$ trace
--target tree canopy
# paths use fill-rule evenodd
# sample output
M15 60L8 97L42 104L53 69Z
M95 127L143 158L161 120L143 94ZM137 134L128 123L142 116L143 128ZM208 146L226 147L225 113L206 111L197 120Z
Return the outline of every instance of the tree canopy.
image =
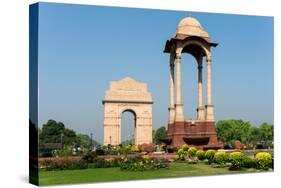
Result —
M91 139L89 135L83 134L78 134L77 136L78 140L77 145L80 146L88 148L90 148L91 144ZM97 141L93 140L92 141L92 146L95 146L100 145Z
M165 127L164 126L159 128L153 132L153 143L158 144L164 143L163 142L162 140L166 137L167 131Z
M62 122L58 122L54 120L50 119L45 125L44 123L42 127L39 131L39 143L40 145L44 144L55 143L61 143L62 140L64 145L75 146L79 146L86 147L86 148L90 147L91 142L91 138L88 135L84 134L77 134L74 130L66 128L64 124ZM92 143L94 145L98 145L98 142L97 142L93 140Z
M274 136L274 129L273 125L267 124L268 123L264 123L260 125L259 129L260 133L259 132L260 136L260 140L262 144L267 145L271 144L273 142Z
M39 136L40 144L51 143L60 143L61 141L61 135L64 134L65 130L65 128L64 124L60 122L56 122L56 121L51 119L45 124L43 124L43 126L40 132ZM66 131L68 135L68 133L70 131ZM69 142L69 139L68 140Z
M219 140L223 142L226 145L232 144L235 140L238 140L247 145L252 145L254 146L258 144L262 144L265 148L266 147L273 142L273 125L270 125L266 123L264 123L258 127L253 126L248 122L242 120L232 119L230 120L221 120L216 123L216 130Z

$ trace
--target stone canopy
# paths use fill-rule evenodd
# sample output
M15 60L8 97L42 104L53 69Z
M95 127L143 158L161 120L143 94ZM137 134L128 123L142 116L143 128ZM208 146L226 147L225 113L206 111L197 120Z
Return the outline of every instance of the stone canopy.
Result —
M182 19L179 23L176 31L176 35L168 40L165 45L164 52L170 54L169 64L170 66L170 98L168 122L168 131L167 136L165 139L166 144L179 147L186 143L189 145L193 145L202 149L215 149L222 148L222 144L218 142L215 129L215 125L214 106L212 100L212 75L211 70L212 60L211 47L216 47L218 43L212 43L208 33L203 28L198 20L190 16ZM198 84L197 109L196 107L197 116L195 120L186 120L184 116L184 106L182 98L181 67L182 63L182 53L187 53L193 56L197 62ZM203 104L203 67L206 68L206 105Z

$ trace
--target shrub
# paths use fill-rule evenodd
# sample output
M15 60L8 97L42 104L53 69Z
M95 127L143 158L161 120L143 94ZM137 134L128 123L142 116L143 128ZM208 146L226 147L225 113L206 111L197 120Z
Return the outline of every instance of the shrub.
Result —
M244 156L243 163L243 167L248 168L256 168L256 160L251 158L247 156Z
M99 155L105 155L105 149L101 148L97 148L96 150L96 154Z
M157 169L164 168L168 167L168 161L163 159L155 159L149 158L135 157L137 158L126 159L120 162L120 166L121 170L138 171L153 170Z
M189 147L189 145L188 144L184 144L183 143L182 148L184 151L188 151Z
M126 156L131 150L131 145L127 145L127 147L126 145L124 149L123 152Z
M62 157L72 156L72 152L71 148L65 148L62 150L57 150L56 154L57 156Z
M148 155L143 155L142 157L145 161L150 159L150 156Z
M273 163L272 161L272 157L270 153L264 152L260 152L256 154L255 159L256 157L257 167L258 169L269 170L267 169L272 168Z
M204 160L205 158L205 152L202 150L198 150L196 153L196 157L200 160Z
M231 154L230 152L229 159L231 163L231 166L228 168L231 170L238 170L242 168L244 164L244 161L245 157L244 153L240 152L232 152Z
M140 147L140 151L145 152L146 152L150 153L155 151L155 146L152 142L151 144L142 144Z
M116 149L117 154L121 154L122 152L122 145L120 144L121 145L117 145L115 149Z
M52 164L54 159L45 159L40 161L39 162L39 167L43 169L51 170L51 166L54 164Z
M179 150L178 148L177 154L177 158L175 159L180 160L185 160L185 158L188 154L189 153L181 148Z
M73 162L72 162L70 166L71 167L65 168L68 169L86 169L88 167L87 162L86 162L83 160L77 160Z
M89 164L89 166L87 167L92 168L104 168L119 167L120 165L120 159L118 158L113 159L109 160L106 160L102 158L97 158L92 162L94 163Z
M89 151L81 158L84 160L88 163L92 163L93 161L97 156L96 152L94 151Z
M69 158L67 157L64 157L60 158L50 159L42 161L40 165L41 167L46 169L47 170L56 170L73 169L83 169L87 168L87 162L85 160Z
M40 151L39 153L39 157L55 157L56 156L56 152L55 151L57 150L51 151L53 150L49 150L47 151Z
M131 150L133 152L139 152L139 147L136 145L132 145Z
M195 157L196 155L197 149L194 147L190 147L188 150L188 155L191 157Z
M167 149L168 153L175 153L180 149L178 147L172 146L167 146Z
M107 151L106 154L111 155L117 155L118 153L119 152L115 149L111 149Z
M210 150L207 150L205 154L205 158L209 160L208 161L210 164L213 160L214 156L216 152L216 151L212 149L208 149Z
M213 161L218 164L226 164L224 163L228 162L228 157L226 153L222 151L217 151L219 152L216 152L214 156Z

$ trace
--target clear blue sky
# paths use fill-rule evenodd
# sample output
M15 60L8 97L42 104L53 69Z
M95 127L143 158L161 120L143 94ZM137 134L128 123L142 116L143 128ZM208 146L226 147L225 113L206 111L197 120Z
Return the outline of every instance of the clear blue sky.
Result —
M154 100L153 111L153 129L167 125L169 94L169 55L162 52L167 39L174 36L178 22L189 14L188 12L104 7L41 3L39 10L39 127L50 118L62 122L68 127L80 133L89 134L93 132L96 140L103 142L103 109L102 100L111 80L119 80L126 76L130 76L139 81L146 82ZM243 119L257 126L263 122L273 123L273 18L269 17L198 13L193 12L192 16L199 20L214 42L220 43L218 47L212 49L213 62L212 68L213 100L216 120L235 118ZM185 118L195 118L197 99L197 67L194 59L189 55L184 55L182 66L183 97ZM133 115L125 113L122 119L122 139L133 132Z

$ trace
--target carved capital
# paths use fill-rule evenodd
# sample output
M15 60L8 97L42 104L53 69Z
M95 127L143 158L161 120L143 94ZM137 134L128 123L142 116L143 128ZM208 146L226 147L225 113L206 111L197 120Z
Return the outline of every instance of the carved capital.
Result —
M209 65L212 63L212 59L209 57L207 57L206 61L208 66Z
M181 53L176 53L176 59L181 59Z
M170 110L174 110L176 108L174 107L170 107L168 108L169 112Z

